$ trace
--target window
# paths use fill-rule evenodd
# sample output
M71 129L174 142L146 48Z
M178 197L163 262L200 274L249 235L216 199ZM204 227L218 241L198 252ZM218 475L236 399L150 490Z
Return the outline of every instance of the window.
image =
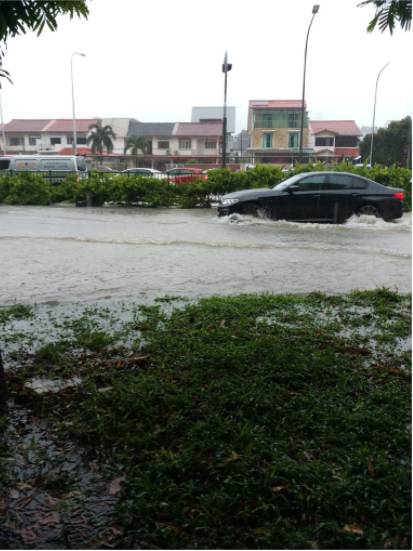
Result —
M298 148L299 144L299 132L290 132L288 135L288 147L291 148Z
M316 137L315 140L315 146L334 146L334 138L332 137Z
M288 113L288 128L298 128L299 126L299 113Z
M217 140L206 140L205 143L205 149L216 149L217 142L215 141Z
M268 114L264 113L262 116L262 127L265 128L272 128L272 114Z
M357 136L336 136L335 142L335 146L338 147L357 147L358 145L358 140Z
M267 112L259 111L254 113L254 128L270 128L277 127L277 124L274 124L274 113L272 112Z
M37 140L41 139L40 138L40 136L29 136L29 145L32 146L36 146L37 144Z
M84 136L76 136L76 141L77 145L86 145L87 143L87 138ZM67 136L67 143L69 144L73 144L73 136Z
M179 139L179 149L184 150L190 150L191 148L191 139Z
M61 144L61 138L59 137L51 137L50 140L50 144L53 145L57 145Z
M169 141L167 140L159 140L158 143L158 149L162 149L164 150L169 149Z
M299 186L299 191L315 191L320 190L322 185L326 179L326 175L312 175L296 182L295 184Z
M272 138L273 134L271 133L263 133L262 136L262 148L271 148L272 146Z
M9 145L12 146L17 146L24 145L24 138L22 137L10 137L9 140Z
M352 189L366 189L368 184L367 180L358 177L345 174L330 174L327 180L324 184L322 189L329 190Z

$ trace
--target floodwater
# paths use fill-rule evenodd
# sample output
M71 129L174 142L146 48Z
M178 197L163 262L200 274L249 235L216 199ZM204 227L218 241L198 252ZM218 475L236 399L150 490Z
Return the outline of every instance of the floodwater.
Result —
M215 210L142 209L53 207L14 207L0 206L0 306L15 303L86 302L119 299L147 302L164 295L193 297L248 292L272 292L276 293L317 291L340 293L356 289L371 289L383 286L404 292L411 291L411 213L396 222L388 223L371 217L353 218L344 225L299 224L282 221L277 222L244 216L217 218Z

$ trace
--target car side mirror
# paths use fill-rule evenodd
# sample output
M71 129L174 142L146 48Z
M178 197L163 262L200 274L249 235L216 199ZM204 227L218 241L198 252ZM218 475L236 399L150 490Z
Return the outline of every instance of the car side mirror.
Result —
M297 184L294 184L290 185L287 189L287 191L290 193L292 193L299 190L300 189L298 185Z

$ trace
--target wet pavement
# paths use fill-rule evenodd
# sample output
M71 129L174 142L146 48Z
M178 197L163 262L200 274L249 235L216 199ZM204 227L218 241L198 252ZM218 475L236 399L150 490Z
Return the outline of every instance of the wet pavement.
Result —
M411 213L391 224L371 217L353 218L344 225L303 224L264 220L243 216L217 218L215 210L133 209L54 207L12 207L0 206L0 276L2 283L0 290L0 304L92 301L126 299L147 302L164 295L196 297L218 294L237 294L243 292L272 292L276 293L317 291L340 293L358 289L371 289L384 286L404 292L411 290Z

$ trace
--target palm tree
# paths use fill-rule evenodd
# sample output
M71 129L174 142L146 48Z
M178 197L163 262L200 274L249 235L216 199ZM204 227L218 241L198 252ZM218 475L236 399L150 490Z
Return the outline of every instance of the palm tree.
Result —
M381 32L385 31L387 27L392 35L397 20L400 24L401 28L405 30L409 30L411 25L412 11L412 0L365 0L357 6L362 6L370 4L374 5L376 9L375 17L371 20L367 28L368 32L372 32L375 28L377 24Z
M141 136L140 137L136 136L131 136L125 140L124 154L126 154L129 149L131 149L131 154L137 156L140 150L144 154L151 154L151 141Z
M113 139L116 139L116 136L111 126L106 124L103 128L102 126L102 122L98 120L98 122L89 126L90 133L87 138L87 144L91 144L92 153L97 154L95 153L103 154L103 150L106 149L107 153L111 153L113 150Z

